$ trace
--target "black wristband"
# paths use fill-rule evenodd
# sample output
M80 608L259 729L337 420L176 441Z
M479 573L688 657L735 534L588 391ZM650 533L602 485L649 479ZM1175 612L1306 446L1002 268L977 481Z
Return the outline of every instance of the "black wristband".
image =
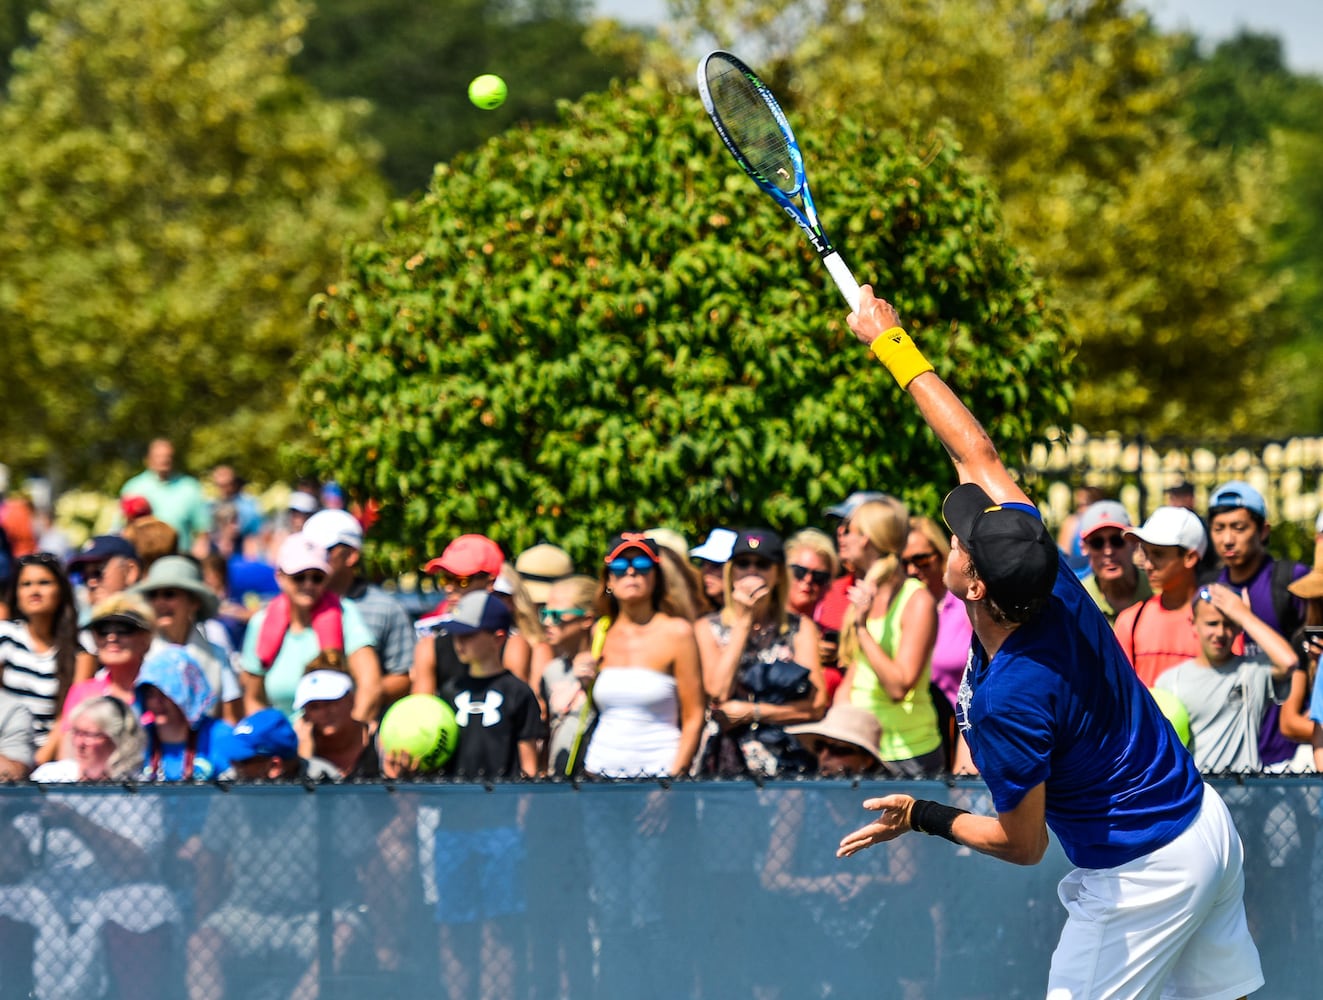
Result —
M960 843L953 834L952 829L955 818L969 811L927 800L916 799L913 803L909 817L910 826L913 831L939 836L954 843Z

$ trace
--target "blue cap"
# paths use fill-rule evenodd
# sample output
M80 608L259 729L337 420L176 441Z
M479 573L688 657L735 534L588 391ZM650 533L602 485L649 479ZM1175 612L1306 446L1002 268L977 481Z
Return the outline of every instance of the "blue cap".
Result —
M467 635L480 631L508 630L512 622L512 615L503 600L494 594L486 591L471 591L462 597L440 622L441 626L454 635Z
M1210 497L1209 506L1210 511L1226 511L1243 508L1266 520L1267 516L1266 503L1262 494L1246 481L1233 480L1223 484L1215 489Z
M92 563L104 562L115 556L122 556L138 562L139 558L135 548L128 540L119 535L100 535L90 538L68 562L70 568Z
M290 722L279 709L267 708L254 713L240 721L224 740L224 756L236 763L259 757L276 757L290 761L298 756L298 738Z

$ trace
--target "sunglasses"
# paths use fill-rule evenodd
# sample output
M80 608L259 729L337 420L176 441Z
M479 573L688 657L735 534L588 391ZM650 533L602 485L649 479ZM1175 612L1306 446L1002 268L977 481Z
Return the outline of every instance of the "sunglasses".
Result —
M641 575L649 573L654 570L657 565L656 561L647 556L639 555L631 558L619 557L613 559L607 563L607 569L610 575L618 577L626 575L630 569Z
M92 625L90 629L95 637L102 639L130 637L144 630L133 627L125 623L111 622L103 622Z
M813 570L798 564L790 564L789 568L794 579L800 582L807 577L814 586L822 587L828 583L830 574L823 570Z
M17 567L21 568L33 565L37 565L45 567L62 568L61 562L55 555L45 552L39 552L20 557L16 562Z
M559 626L568 619L573 619L585 617L588 611L581 609L543 609L540 617L543 625L552 626Z
M1109 546L1114 549L1122 549L1125 545L1125 537L1118 532L1106 535L1094 534L1084 541L1088 548L1095 551L1100 551Z
M927 552L908 557L902 557L900 560L901 566L907 569L912 567L920 570L926 567L939 557L938 552Z
M467 589L476 581L489 579L491 574L479 573L464 575L455 575L444 571L439 572L438 577L443 587L454 587L460 589Z
M183 596L185 592L179 589L171 588L163 588L149 591L146 596L151 600L161 600L172 601L178 599Z
M319 585L325 582L327 575L321 571L311 570L295 574L290 575L290 579L298 586L302 586L310 583L314 585Z
M745 570L750 569L767 570L776 565L773 561L762 557L748 556L742 556L732 559L732 565L737 569Z
M839 757L854 755L863 752L860 748L854 745L825 739L818 739L815 751L820 754L824 753L830 756Z

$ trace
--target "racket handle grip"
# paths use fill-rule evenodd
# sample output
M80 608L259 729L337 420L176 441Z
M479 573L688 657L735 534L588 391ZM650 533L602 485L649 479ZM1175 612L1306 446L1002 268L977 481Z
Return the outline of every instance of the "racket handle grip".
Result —
M859 308L860 298L860 287L849 268L837 252L833 250L822 259L837 286L849 305L851 310L857 312Z

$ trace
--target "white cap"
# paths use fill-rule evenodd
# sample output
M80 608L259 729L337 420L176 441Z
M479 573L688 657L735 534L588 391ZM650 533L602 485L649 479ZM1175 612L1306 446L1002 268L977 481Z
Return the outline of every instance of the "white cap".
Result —
M336 670L321 669L305 674L300 680L296 688L293 705L295 710L302 710L307 703L315 701L336 701L353 691L353 680L349 674Z
M303 534L328 551L336 545L345 545L361 551L363 542L363 529L358 520L345 509L325 509L313 514L305 523L302 530Z
M316 512L320 506L317 498L301 490L297 490L291 493L286 506L288 510L309 514Z
M329 575L330 569L325 549L299 531L290 535L283 541L278 551L276 561L277 569L288 576L293 576L305 571L316 570Z
M1194 551L1202 558L1206 552L1207 536L1203 526L1198 517L1189 508L1164 506L1156 509L1140 529L1131 528L1125 532L1151 545L1175 546Z
M723 564L730 560L734 546L739 534L733 530L725 528L715 528L710 533L705 541L689 551L690 558L700 559L709 562Z

